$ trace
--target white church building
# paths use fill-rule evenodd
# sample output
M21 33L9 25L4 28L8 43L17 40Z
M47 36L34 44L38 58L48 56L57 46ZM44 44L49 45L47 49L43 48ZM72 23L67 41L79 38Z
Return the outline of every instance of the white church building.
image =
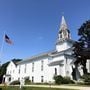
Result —
M5 82L9 84L10 82L23 79L28 78L34 83L45 83L54 82L53 76L54 77L56 75L60 75L64 77L68 76L69 77L72 79L73 79L72 75L73 69L72 71L72 67L74 67L74 66L73 62L74 64L75 59L72 55L72 46L75 41L71 39L70 31L68 29L64 16L62 16L61 23L58 34L58 38L56 42L56 47L54 51L52 51L36 55L22 61L21 61L16 64L12 61L11 61L7 67L6 75L4 75L5 78ZM81 68L80 66L77 72L77 79L79 79L80 74L82 75L83 73L81 69ZM90 63L88 60L87 67L89 73L90 71ZM79 70L80 72L80 73L78 72Z

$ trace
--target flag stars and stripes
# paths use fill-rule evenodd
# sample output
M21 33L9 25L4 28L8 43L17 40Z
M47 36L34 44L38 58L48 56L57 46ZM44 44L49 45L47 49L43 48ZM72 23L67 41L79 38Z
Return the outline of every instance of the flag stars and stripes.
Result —
M6 33L4 38L6 42L6 43L11 44L13 44L12 40L9 38L7 34Z

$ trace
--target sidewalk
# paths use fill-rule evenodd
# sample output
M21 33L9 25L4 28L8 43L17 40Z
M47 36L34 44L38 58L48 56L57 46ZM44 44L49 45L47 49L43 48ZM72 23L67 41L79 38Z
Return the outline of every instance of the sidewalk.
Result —
M58 88L62 88L71 89L84 90L90 90L90 87L82 86L74 86L62 85L50 85L52 86L48 85L24 85L25 87L29 86L30 87L45 87Z

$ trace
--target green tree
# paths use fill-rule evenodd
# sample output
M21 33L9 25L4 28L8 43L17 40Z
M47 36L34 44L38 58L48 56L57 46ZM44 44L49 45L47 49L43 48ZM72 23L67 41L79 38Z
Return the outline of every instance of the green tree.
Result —
M9 62L7 62L3 64L2 65L0 68L0 84L2 81L3 76L6 72L6 67L8 66Z
M73 48L74 46L73 52L74 50L74 54L73 54L76 59L76 62L74 63L75 65L80 64L83 66L83 73L86 74L87 74L86 63L88 58L89 60L90 58L90 20L87 21L81 25L81 26L78 30L78 34L79 38L77 42L74 43Z

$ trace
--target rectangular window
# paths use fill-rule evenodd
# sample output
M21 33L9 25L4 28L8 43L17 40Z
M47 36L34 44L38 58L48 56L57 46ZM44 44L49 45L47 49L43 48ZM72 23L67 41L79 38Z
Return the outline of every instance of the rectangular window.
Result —
M20 78L18 78L18 81L20 81Z
M57 75L57 68L55 68L55 75Z
M44 67L44 61L42 59L41 64L41 71L43 71Z
M34 72L34 61L32 64L32 72Z
M10 73L11 75L11 70Z
M67 63L67 56L66 58L66 65Z
M32 84L34 81L34 76L32 76Z
M11 81L11 77L9 77L8 81Z
M27 64L25 64L24 73L26 73L26 70Z
M15 72L13 69L13 74Z
M19 68L19 72L18 72L20 75L20 65Z
M41 81L43 84L44 80L44 76L41 76Z

